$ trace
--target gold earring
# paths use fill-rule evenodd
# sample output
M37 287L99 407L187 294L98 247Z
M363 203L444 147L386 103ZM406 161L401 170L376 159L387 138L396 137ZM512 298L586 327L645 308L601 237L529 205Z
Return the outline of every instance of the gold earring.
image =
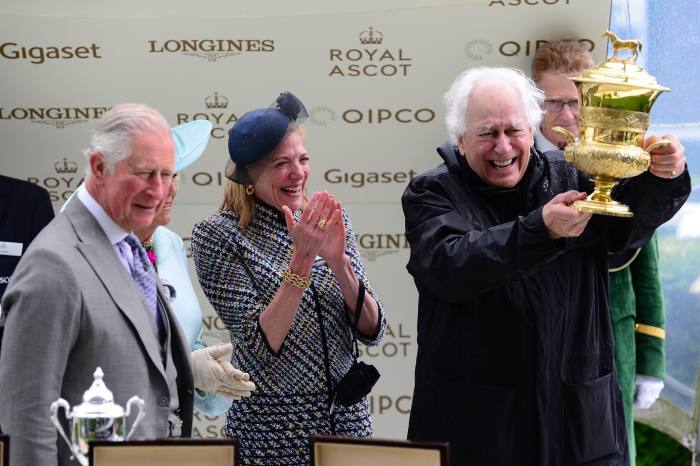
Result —
M245 190L246 194L250 196L254 194L255 190L254 185L248 184L250 185L246 185Z

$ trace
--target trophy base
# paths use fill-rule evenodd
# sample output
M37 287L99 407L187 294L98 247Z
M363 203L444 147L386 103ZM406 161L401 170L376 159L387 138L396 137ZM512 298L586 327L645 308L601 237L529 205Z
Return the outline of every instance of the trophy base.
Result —
M634 216L627 205L614 201L598 201L590 199L580 200L574 202L573 204L576 209L582 212L618 217L629 218Z

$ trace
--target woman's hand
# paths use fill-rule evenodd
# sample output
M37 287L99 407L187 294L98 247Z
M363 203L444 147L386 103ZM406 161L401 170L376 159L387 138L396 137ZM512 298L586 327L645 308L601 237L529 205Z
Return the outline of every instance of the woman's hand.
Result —
M326 192L315 192L303 211L299 221L295 222L292 212L287 206L283 206L286 224L294 245L293 263L299 261L304 264L302 268L307 270L292 270L295 274L308 275L312 264L328 234L328 220L335 207L335 200ZM325 222L320 221L325 218Z
M326 225L327 235L320 249L318 254L325 259L329 266L340 264L345 260L346 234L342 213L342 205L332 196L329 197L333 204L330 216L327 221Z

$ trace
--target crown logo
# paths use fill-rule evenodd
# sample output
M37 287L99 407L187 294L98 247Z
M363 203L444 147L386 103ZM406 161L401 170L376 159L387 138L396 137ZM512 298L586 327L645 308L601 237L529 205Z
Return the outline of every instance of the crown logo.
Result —
M67 173L76 173L78 169L78 165L64 157L61 161L56 162L54 165L55 171L60 174Z
M381 44L383 39L383 35L380 31L375 31L373 27L369 27L368 30L362 31L359 35L359 39L361 44Z
M215 91L214 94L209 96L205 98L205 104L207 108L214 109L223 109L227 108L229 101L225 96L221 96Z

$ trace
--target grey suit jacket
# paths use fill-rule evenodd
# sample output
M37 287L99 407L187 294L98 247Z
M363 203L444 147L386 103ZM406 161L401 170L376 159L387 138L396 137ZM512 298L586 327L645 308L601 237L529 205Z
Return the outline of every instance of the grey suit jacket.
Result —
M3 299L2 306L6 316L5 336L0 354L0 426L11 437L10 462L13 466L31 466L78 465L68 459L68 451L49 419L49 405L61 396L73 406L82 403L82 395L92 382L92 374L97 366L103 367L105 384L113 392L116 403L124 407L131 396L137 395L145 400L147 414L131 439L163 438L168 435L168 389L158 343L156 325L146 302L132 278L121 262L100 226L81 202L72 202L36 238L20 262ZM170 308L166 305L171 337L169 342L177 371L177 382L184 436L191 435L193 379L189 350L183 332ZM135 417L133 412L126 423L129 429Z

